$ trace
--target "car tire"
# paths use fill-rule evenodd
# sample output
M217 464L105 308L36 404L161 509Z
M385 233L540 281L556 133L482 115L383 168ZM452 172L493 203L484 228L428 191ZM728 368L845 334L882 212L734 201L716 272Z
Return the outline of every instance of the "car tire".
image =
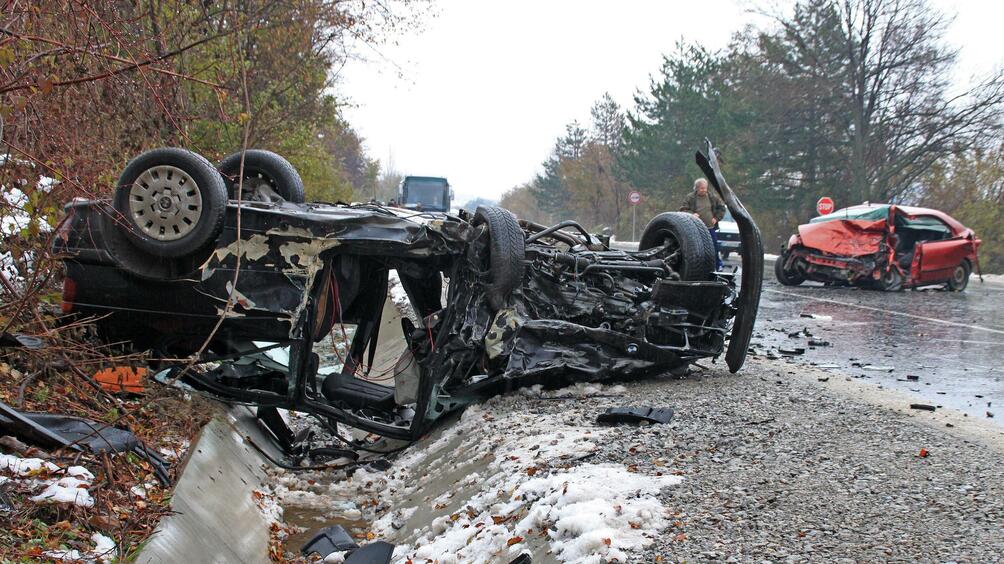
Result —
M639 250L646 250L669 243L671 252L679 251L679 256L675 263L670 265L684 281L710 280L717 264L717 253L708 228L698 219L689 213L679 212L667 212L656 216L650 221L643 232L639 245Z
M880 281L880 286L882 290L889 292L897 292L903 290L903 278L901 273L895 266L891 266L884 272Z
M244 152L242 200L261 201L273 201L275 195L288 202L301 203L305 201L305 194L302 179L291 163L278 154L264 150L251 149ZM230 199L237 199L237 177L241 170L241 151L228 156L221 161L218 168L227 186L227 192Z
M948 282L948 289L952 291L959 292L965 290L968 284L971 273L971 267L968 260L964 260L954 269L952 276Z
M774 272L777 279L783 286L796 286L805 281L805 278L796 272L789 272L784 269L784 265L786 261L786 256L783 254L778 256L774 263Z
M514 215L506 209L493 206L479 206L476 211L473 222L475 226L485 224L489 233L488 258L490 281L486 291L486 296L492 309L496 311L507 306L513 291L522 285L524 270L525 248L525 236Z
M156 257L175 258L196 253L218 237L222 230L227 201L225 185L215 167L200 155L182 148L158 148L143 153L130 161L118 179L113 205L121 217L116 223L125 230L131 243L141 250Z

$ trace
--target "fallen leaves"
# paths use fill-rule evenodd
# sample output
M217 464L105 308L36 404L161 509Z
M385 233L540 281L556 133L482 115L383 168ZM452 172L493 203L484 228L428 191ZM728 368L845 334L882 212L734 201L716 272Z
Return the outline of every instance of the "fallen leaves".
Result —
M507 546L512 546L519 543L523 542L524 538L521 536L516 536L509 538L507 541Z

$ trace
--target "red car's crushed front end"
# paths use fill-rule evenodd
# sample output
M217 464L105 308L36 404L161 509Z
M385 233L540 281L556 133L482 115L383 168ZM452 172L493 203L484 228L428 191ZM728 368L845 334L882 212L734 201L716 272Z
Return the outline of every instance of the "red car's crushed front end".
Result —
M931 209L881 204L854 206L799 226L797 234L792 235L775 265L775 274L782 284L795 285L809 279L831 285L854 285L893 291L908 287L943 284L954 290L964 289L973 270L978 268L977 251L980 243L973 231L941 211Z

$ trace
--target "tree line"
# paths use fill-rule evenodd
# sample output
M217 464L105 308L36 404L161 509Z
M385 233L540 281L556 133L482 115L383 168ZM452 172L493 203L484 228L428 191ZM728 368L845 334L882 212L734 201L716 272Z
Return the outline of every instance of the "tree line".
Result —
M361 44L376 45L417 23L425 5L418 1L368 2L361 0L257 0L192 2L187 0L114 1L58 0L43 2L5 0L0 18L0 116L5 122L2 151L15 163L31 163L28 168L61 181L63 191L76 187L79 195L107 194L127 159L155 146L184 146L213 160L240 149L246 143L249 147L273 150L287 157L300 172L310 198L333 201L373 192L380 165L364 153L362 140L341 114L342 101L334 95L339 70ZM5 165L0 181L6 184L20 173Z
M1004 270L1003 234L993 219L1003 212L1000 134L1004 109L1004 74L1000 70L961 88L952 79L958 52L943 41L951 19L922 0L801 0L785 12L761 12L772 23L738 32L727 48L714 52L698 44L680 44L665 59L646 91L635 95L632 108L621 109L608 94L593 105L589 127L569 123L536 177L504 194L503 202L520 214L546 221L575 217L591 228L611 227L620 238L630 237L630 206L626 195L635 188L645 196L638 210L640 218L679 207L699 173L692 156L706 136L720 149L726 175L763 229L768 250L774 252L798 224L815 215L815 200L827 194L841 207L869 201L922 205L944 209L978 232L984 240L983 265L989 269Z

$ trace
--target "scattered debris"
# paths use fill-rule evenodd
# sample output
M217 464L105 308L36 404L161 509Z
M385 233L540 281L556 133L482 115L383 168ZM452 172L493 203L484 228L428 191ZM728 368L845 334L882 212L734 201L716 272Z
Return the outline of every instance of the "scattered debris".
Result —
M925 448L921 448L918 454L919 458L924 458L928 457L929 453L929 451Z
M783 355L792 356L797 355L801 355L805 353L805 347L778 347L778 352Z
M830 342L823 340L810 339L807 344L811 347L826 347L830 346Z
M322 528L303 544L301 551L302 556L309 556L315 552L322 560L331 554L337 552L344 552L360 548L341 524Z
M68 448L74 450L85 450L97 454L109 452L130 452L146 460L151 466L162 483L166 485L170 483L166 462L160 455L146 447L133 433L85 418L45 413L23 413L0 401L0 430L10 433L30 443L46 448Z
M393 556L395 546L385 541L375 541L351 552L345 560L345 564L389 564Z
M893 372L895 368L891 366L884 366L876 365L866 364L859 367L865 370L883 372Z
M14 334L3 332L0 335L0 348L12 348L21 347L33 350L38 350L43 348L44 344L40 338L21 334Z
M932 412L936 410L935 406L928 404L924 404L914 403L909 405L911 409L928 411Z
M909 381L919 381L920 377L917 375L913 375L910 374L906 375L906 380Z
M145 367L119 366L99 370L94 376L95 381L105 390L112 393L130 393L139 394L144 392L144 384L148 371Z
M802 313L799 317L808 318L824 321L830 321L833 319L832 316L826 315L806 313Z
M631 407L615 407L608 409L597 417L597 422L614 424L619 423L637 423L664 424L670 422L674 414L673 408Z

